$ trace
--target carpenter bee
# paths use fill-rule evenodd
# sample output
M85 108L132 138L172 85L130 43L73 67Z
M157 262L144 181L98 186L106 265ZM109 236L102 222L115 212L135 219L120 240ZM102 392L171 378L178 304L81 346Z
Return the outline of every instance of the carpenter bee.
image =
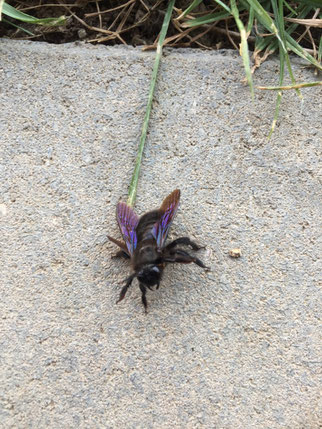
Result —
M170 243L165 245L170 227L179 205L180 195L180 190L176 189L169 195L165 199L159 209L151 211L140 217L138 217L129 205L122 202L118 202L116 213L117 220L124 242L120 241L108 236L109 240L118 245L121 249L115 256L123 256L131 260L132 273L125 281L125 285L122 289L117 303L123 300L130 285L135 277L138 279L140 288L142 295L142 302L147 313L147 309L146 288L152 290L152 286L156 285L156 289L158 289L161 281L163 271L167 263L194 263L203 268L207 268L200 259L190 255L184 250L178 247L178 245L189 245L194 250L198 250L202 248L192 241L187 237L178 238Z

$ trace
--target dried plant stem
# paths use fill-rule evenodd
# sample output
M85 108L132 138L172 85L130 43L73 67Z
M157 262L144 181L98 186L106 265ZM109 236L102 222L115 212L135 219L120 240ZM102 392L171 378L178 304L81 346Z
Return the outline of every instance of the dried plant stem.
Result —
M314 82L300 83L287 86L266 87L258 86L257 88L261 90L273 90L277 91L284 90L290 90L302 88L317 86L321 86L322 84L321 80L316 82Z
M142 158L145 142L147 134L148 126L152 105L153 98L156 82L158 72L161 58L162 54L162 48L163 44L168 28L174 6L175 0L171 0L168 5L167 11L165 15L157 46L156 56L152 73L147 106L142 129L136 162L135 167L130 185L127 203L130 207L134 206L136 198L137 188Z

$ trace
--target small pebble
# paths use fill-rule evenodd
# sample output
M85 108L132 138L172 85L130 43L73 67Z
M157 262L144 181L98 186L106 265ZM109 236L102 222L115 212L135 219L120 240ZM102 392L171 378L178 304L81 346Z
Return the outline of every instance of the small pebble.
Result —
M229 256L233 258L237 258L241 257L241 249L239 248L234 248L235 249L231 249L229 252Z

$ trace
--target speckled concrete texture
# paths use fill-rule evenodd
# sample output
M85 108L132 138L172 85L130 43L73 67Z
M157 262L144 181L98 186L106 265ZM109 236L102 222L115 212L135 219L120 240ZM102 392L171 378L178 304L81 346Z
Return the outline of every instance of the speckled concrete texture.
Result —
M121 304L115 305L123 281L129 273L128 261L110 259L117 248L106 240L107 234L120 238L115 218L115 206L120 198L125 199L132 172L144 113L154 55L134 48L79 45L51 45L1 39L0 44L1 65L0 228L1 259L0 346L0 428L255 428L319 429L322 420L321 389L321 293L319 287L321 244L321 214L320 161L322 96L319 88L304 89L302 102L293 91L284 94L278 128L270 141L266 140L275 106L275 94L257 91L254 103L245 84L242 63L237 53L190 50L166 50L161 68L138 190L136 209L139 214L156 207L175 187L182 190L181 204L169 238L187 235L208 248L197 253L212 270L208 273L194 265L168 266L160 290L148 293L149 314L144 314L136 281ZM278 58L267 61L255 75L255 85L272 85L278 81ZM316 81L313 72L293 57L294 72L300 81ZM228 251L238 246L243 251L240 259L229 258Z

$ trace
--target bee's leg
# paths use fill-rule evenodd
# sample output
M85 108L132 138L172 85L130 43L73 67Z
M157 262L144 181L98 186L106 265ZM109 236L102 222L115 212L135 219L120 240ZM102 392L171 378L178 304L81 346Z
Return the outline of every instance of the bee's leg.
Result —
M125 250L121 250L119 251L114 255L111 256L112 259L116 258L123 257L127 259L130 259L130 257L127 252L123 251Z
M117 257L124 256L130 258L127 247L124 242L122 242L113 238L109 236L107 236L110 241L111 241L122 249L122 250L116 253L117 254L111 257Z
M115 255L112 256L112 258L124 257L128 259L130 258L130 255L128 254L128 250L125 244L126 243L124 243L109 236L108 235L108 239L121 248L123 250L118 251Z
M191 246L193 250L198 250L204 248L204 246L200 246L195 243L196 242L191 241L189 237L182 237L175 240L168 244L165 248L166 251L169 250L173 249L176 246L180 244L181 245L187 245Z
M177 249L168 254L165 254L163 259L165 262L176 263L174 262L183 263L194 263L203 268L209 269L205 266L201 260L188 254L188 253L181 249Z
M146 296L146 287L142 284L140 282L139 286L142 293L142 302L144 306L145 310L145 313L147 313L147 305L148 307Z
M118 303L123 300L129 287L131 284L135 276L135 273L126 279L126 283L124 287L122 289L120 293L120 295L118 301L115 303Z

